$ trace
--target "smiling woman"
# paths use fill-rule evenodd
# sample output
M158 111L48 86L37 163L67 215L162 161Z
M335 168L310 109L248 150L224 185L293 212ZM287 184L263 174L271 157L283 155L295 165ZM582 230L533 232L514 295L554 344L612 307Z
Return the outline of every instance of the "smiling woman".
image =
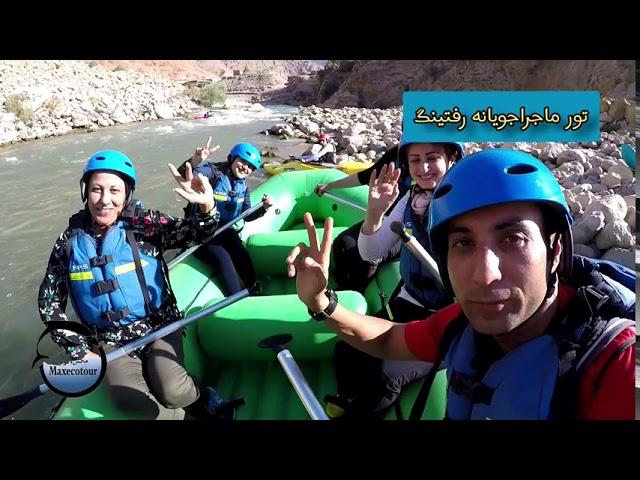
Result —
M191 158L178 168L179 172L185 172L187 167L195 166L195 172L205 176L213 189L213 198L220 213L222 223L226 224L233 221L251 208L251 197L246 178L262 166L262 157L260 151L251 143L239 143L232 147L228 154L226 163L203 162L207 157L217 149L210 149L206 146L197 148ZM213 238L202 248L197 251L197 257L221 273L223 291L227 296L236 293L242 289L241 281L248 288L256 283L256 273L251 259L236 230L230 228ZM245 221L250 222L263 216L272 203L271 198L266 194L262 199L263 208L247 215ZM188 206L185 211L189 217L193 212L193 206Z
M401 168L408 171L413 184L402 198L396 203L401 187L401 170L391 163L382 167L377 176L375 171L370 175L367 212L358 237L358 250L363 260L376 264L400 252L400 271L403 283L392 295L385 308L375 314L380 317L402 322L418 318L425 318L435 310L447 304L451 299L430 269L417 259L392 229L393 222L399 221L413 234L420 245L429 252L430 246L426 232L426 216L433 192L447 171L463 154L463 145L458 143L417 143L401 142L398 153ZM402 386L427 375L432 365L425 362L409 362L389 360L382 361L356 349L344 342L337 342L335 353L336 373L339 379L338 397L351 404L351 413L355 415L376 416L384 413L400 394Z
M145 210L141 203L132 199L137 180L133 162L120 151L104 150L92 155L84 169L80 185L85 208L71 217L67 228L55 244L40 291L38 300L42 322L66 321L65 309L68 298L83 324L89 327L100 347L109 352L147 335L156 325L177 320L181 317L168 277L168 270L163 257L164 249L185 247L188 242L202 243L212 236L219 220L210 183L201 175L193 176L189 165L183 177L169 164L178 186L174 191L197 207L190 219L177 219L157 211ZM194 418L233 418L234 409L225 409L225 402L213 388L198 384L183 368L182 336L177 331L110 363L103 380L113 401L130 414L158 418L184 418L186 412ZM74 359L87 357L89 348L84 338L70 338L64 329L53 333L53 340L64 346Z

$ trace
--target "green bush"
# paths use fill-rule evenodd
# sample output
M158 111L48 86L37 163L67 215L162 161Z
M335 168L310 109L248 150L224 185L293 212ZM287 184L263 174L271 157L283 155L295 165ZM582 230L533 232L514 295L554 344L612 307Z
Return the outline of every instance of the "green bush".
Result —
M223 104L226 100L226 90L220 85L209 85L201 87L190 87L183 92L194 101L200 105L208 107L212 106L215 104Z
M56 96L52 96L44 103L44 107L46 108L52 113L61 105L62 101L61 99Z
M30 124L34 116L34 111L24 105L23 102L26 98L24 94L10 94L5 99L5 107L6 111L10 113L14 113L22 122L26 124Z

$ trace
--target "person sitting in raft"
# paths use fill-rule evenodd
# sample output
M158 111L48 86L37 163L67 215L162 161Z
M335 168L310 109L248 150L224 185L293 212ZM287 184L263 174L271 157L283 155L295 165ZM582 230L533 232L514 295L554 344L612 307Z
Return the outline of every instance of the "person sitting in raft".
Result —
M68 321L65 311L69 298L80 321L95 332L95 337L106 353L148 334L155 326L182 318L168 278L168 270L163 258L163 250L183 247L187 241L205 242L212 236L219 222L220 215L213 200L211 187L202 175L193 176L189 166L184 177L180 176L173 165L168 165L179 186L174 191L194 205L194 217L179 219L157 211L145 209L141 203L133 198L137 177L133 162L123 153L111 149L93 154L86 164L80 181L81 193L84 208L69 218L68 226L55 242L38 296L39 315L45 324L51 321ZM227 402L212 388L200 384L188 374L183 365L182 334L180 330L109 363L103 382L117 410L135 418L176 419L192 418L207 419L234 419L236 402ZM83 337L58 330L52 336L75 360L93 354Z
M293 156L292 159L304 162L312 162L336 164L335 153L336 155L336 147L326 133L320 133L318 136L318 144L313 145L311 148L311 152L316 151L315 153L306 153L300 156Z
M209 155L217 150L219 146L213 148L203 147L197 148L192 157L181 165L177 171L183 172L187 165L194 167L194 171L208 178L213 192L212 196L220 213L220 226L224 225L251 208L250 192L246 180L248 176L262 165L261 152L250 143L239 143L230 150L226 163L203 162ZM228 296L243 289L242 282L246 288L256 284L256 273L252 261L235 228L242 229L237 223L234 228L228 228L207 242L196 253L197 258L212 266L213 270L218 276L223 293ZM244 221L250 222L263 216L273 203L270 196L264 195L262 199L263 207L247 216ZM186 207L186 215L191 216L196 211L191 204Z

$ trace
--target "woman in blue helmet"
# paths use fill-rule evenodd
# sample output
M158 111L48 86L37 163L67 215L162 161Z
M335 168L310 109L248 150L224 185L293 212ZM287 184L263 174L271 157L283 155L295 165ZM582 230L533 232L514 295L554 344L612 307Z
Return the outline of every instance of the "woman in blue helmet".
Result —
M384 165L377 176L375 172L370 177L368 206L358 239L359 252L362 259L376 264L400 251L401 286L394 292L386 306L376 316L402 322L423 318L450 302L451 298L446 291L440 289L430 273L390 228L392 222L400 220L426 250L430 251L427 229L427 212L434 190L447 171L463 154L463 146L458 143L414 143L402 142L399 148L400 168L396 168L394 164ZM398 396L403 385L422 377L430 371L430 365L423 362L396 362L377 359L355 349L344 342L337 342L334 361L338 385L338 403L346 403L354 414L365 415L382 415ZM399 195L401 170L405 170L405 176L412 184L401 199L396 202Z
M133 199L137 176L132 161L120 151L106 150L91 155L84 169L80 184L84 208L70 217L68 226L55 243L38 296L39 313L43 322L68 320L64 310L69 299L80 321L89 327L106 352L146 335L154 326L181 318L168 278L168 270L162 256L164 250L183 247L188 242L205 242L212 236L219 222L219 213L215 207L210 185L202 175L193 176L190 167L183 178L171 164L171 170L180 187L174 190L194 206L194 217L187 219L178 219L159 212L145 209L139 201ZM183 368L182 334L179 330L109 364L103 381L117 409L132 417L166 419L182 419L187 412L192 418L231 418L233 413L214 389L196 383ZM53 339L67 349L75 360L92 354L83 338L57 331Z
M295 247L287 259L290 277L295 275L298 295L311 312L323 312L331 328L354 347L380 359L419 360L447 368L447 417L451 419L634 419L635 321L634 273L621 266L572 254L571 217L561 189L550 170L531 155L511 150L490 149L466 157L449 171L433 193L429 216L428 236L446 288L457 301L424 319L402 324L346 310L326 289L330 242L310 242L311 247ZM311 240L316 234L310 214L305 219ZM332 221L327 219L323 236L330 238Z
M334 276L338 290L352 290L364 292L380 265L396 259L399 255L399 251L390 250L388 254L381 259L373 261L364 260L361 256L358 248L358 240L363 222L358 222L338 235L333 242L333 252L335 263ZM400 154L402 143L402 137L398 145L388 150L370 167L357 173L326 184L320 184L316 186L315 193L321 195L325 192L337 189L348 188L363 185L368 185L372 175L379 175L382 168L391 164L400 167L402 160ZM405 194L411 187L412 179L406 168L401 173L401 177L398 182L399 193L395 201L387 211L385 215L392 211L395 204L404 198ZM461 152L464 146L460 144Z
M251 207L250 191L245 179L262 164L260 151L250 143L239 143L230 150L226 163L203 162L209 154L219 148L200 147L194 152L193 156L179 167L178 171L183 172L188 162L193 167L195 173L199 173L208 178L213 190L213 196L217 208L220 213L220 226L225 225ZM211 266L219 281L223 293L230 295L242 290L242 282L246 288L256 283L256 274L249 254L244 247L236 229L228 228L204 245L196 252L196 256ZM244 221L251 221L263 216L272 203L270 196L264 195L262 199L263 207L247 217ZM187 216L191 215L194 209L188 205Z
M353 225L338 235L333 241L333 252L335 260L335 267L334 276L338 290L354 290L363 293L376 272L380 264L389 262L397 257L397 252L392 252L380 262L370 262L362 259L358 250L358 239L363 221ZM395 146L387 151L369 168L327 184L320 184L316 186L315 193L320 196L325 192L337 189L354 187L368 184L372 174L378 174L383 167L391 163L399 165L399 159L398 154L399 146ZM400 193L397 201L404 196L410 185L410 179L407 173L400 182ZM402 180L409 178L408 183Z

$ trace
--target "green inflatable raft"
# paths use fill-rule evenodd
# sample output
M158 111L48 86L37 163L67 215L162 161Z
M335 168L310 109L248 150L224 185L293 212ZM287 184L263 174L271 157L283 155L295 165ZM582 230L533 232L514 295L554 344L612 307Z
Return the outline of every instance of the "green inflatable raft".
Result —
M309 241L303 222L304 212L311 212L318 228L318 235L321 240L323 221L330 216L334 218L333 237L363 218L363 211L313 194L316 184L331 182L346 175L342 172L331 170L312 170L285 173L272 177L252 191L252 201L258 203L265 192L273 197L274 205L262 218L246 224L240 234L253 260L261 289L260 295L243 299L190 325L184 338L185 365L191 375L214 387L227 399L243 398L247 404L238 410L237 419L264 420L289 420L310 418L272 351L257 347L263 338L279 334L291 334L294 338L287 346L319 401L324 405L324 395L336 393L336 383L331 358L337 337L325 323L312 320L295 292L295 280L286 276L285 258L294 245ZM188 315L220 300L223 296L217 285L215 272L192 255L187 255L170 265L170 277L180 308ZM364 294L352 291L337 291L339 302L348 308L363 313L373 313L381 309L381 298L388 298L399 281L398 261L381 267ZM133 419L129 413L117 410L103 388L99 387L84 397L65 399L51 416L55 419ZM422 419L440 419L444 416L446 379L442 370L437 375ZM387 419L407 418L422 382L418 382L405 389L396 409L390 409ZM336 191L339 195L359 205L367 205L367 186Z

